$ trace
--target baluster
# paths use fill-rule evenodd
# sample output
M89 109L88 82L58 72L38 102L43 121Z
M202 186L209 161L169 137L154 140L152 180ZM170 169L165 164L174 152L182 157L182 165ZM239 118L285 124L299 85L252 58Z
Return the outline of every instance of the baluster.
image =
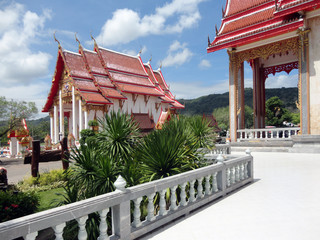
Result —
M141 215L140 206L142 199L142 197L140 197L134 200L134 211L133 215L134 219L132 225L137 228L137 227L141 226L141 222L140 217Z
M203 198L204 197L202 184L203 178L202 176L201 178L197 179L198 181L198 188L197 189L198 193L197 198Z
M155 220L154 212L154 208L153 199L155 195L155 193L151 193L153 194L150 194L146 197L148 197L148 203L147 207L148 211L147 219L148 221L152 221Z
M34 233L30 233L26 235L24 239L27 240L35 240L38 234L38 232L32 232Z
M231 172L230 168L227 168L226 171L226 178L227 182L227 186L228 188L231 184L230 178Z
M269 138L268 133L268 131L265 131L265 138Z
M245 177L245 179L248 178L248 172L247 165L248 167L248 162L245 162L245 166L244 164L245 168L244 171Z
M109 237L107 233L108 228L107 221L107 215L109 211L109 208L105 209L104 209L98 212L100 217L99 231L100 233L98 239L99 240L109 240Z
M181 191L180 196L181 200L180 203L182 206L186 206L188 203L186 200L186 193L185 189L187 184L187 182L186 182L182 184L181 187Z
M230 176L231 180L231 184L234 184L235 182L235 167L233 167L235 166L231 167L231 171L230 175L231 177Z
M291 138L291 130L289 130L288 133L288 138Z
M254 131L255 137L253 138L257 139L258 137L257 138L258 132L259 131Z
M235 168L235 182L239 182L240 178L240 172L239 165L236 165Z
M210 188L210 179L211 175L209 175L205 177L205 183L206 181L205 186L205 195L210 195L212 192Z
M176 196L176 192L177 186L174 186L170 188L171 192L171 196L170 200L171 200L170 210L175 211L177 209L177 205L176 200L177 202Z
M166 189L165 189L163 190L162 190L158 193L160 193L160 198L159 207L160 205L159 214L161 216L163 216L167 214L166 207L166 203L165 199Z
M79 225L78 240L86 240L87 238L86 226L86 222L88 218L87 214L86 216L81 217L77 219L78 225Z
M263 133L262 135L263 131L260 131L260 137L258 138L263 138Z
M279 130L277 130L276 133L276 137L278 140L279 136Z
M194 185L196 180L192 180L190 183L190 201L193 202L196 200L195 196L195 192Z
M63 235L62 237L63 233L63 230L66 225L66 223L62 223L62 224L57 225L53 228L55 233L55 239L58 240L63 240Z
M218 191L217 180L217 172L213 173L212 178L212 182L213 186L212 189L214 190L212 190L214 193Z
M242 163L244 162L240 163L240 180L243 180L244 178L244 163Z

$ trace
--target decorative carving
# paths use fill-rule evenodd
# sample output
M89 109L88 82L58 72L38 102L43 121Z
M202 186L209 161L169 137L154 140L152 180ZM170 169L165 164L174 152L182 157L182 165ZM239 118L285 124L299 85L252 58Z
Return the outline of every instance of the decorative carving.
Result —
M155 103L156 112L157 111L158 111L161 105L161 103Z
M121 110L122 110L124 103L125 100L123 99L119 99L119 105Z
M275 66L268 67L263 69L264 73L265 80L267 78L269 74L271 74L275 75L275 73L284 71L288 74L294 69L298 69L299 67L299 63L297 62L293 62L289 63Z
M293 37L295 38L292 38L277 42L251 49L240 52L228 51L229 57L231 62L235 61L237 70L240 66L242 62L251 60L252 59L260 58L267 59L267 57L273 54L276 54L285 53L288 51L293 51L293 54L298 54L299 46L299 42L297 37Z
M138 97L138 94L132 94L132 100L134 104L135 104Z
M150 96L150 95L144 95L144 99L146 106L149 100Z

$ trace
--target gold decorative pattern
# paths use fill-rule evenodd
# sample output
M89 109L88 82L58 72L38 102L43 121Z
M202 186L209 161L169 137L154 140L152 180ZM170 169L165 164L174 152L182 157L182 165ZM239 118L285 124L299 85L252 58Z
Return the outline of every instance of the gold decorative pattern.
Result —
M293 54L298 54L299 46L299 41L298 37L294 37L289 39L269 44L255 48L240 52L235 52L237 53L232 54L232 51L229 53L230 61L235 61L237 70L240 66L242 62L251 60L252 59L260 58L267 59L268 56L275 54L281 53L285 53L288 51L293 51ZM231 58L230 56L231 53Z

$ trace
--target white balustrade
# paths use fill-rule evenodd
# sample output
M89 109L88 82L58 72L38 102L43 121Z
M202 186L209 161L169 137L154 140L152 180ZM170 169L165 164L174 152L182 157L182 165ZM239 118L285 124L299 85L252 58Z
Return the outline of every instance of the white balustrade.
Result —
M203 191L202 180L203 182L203 177L200 178L196 180L198 180L198 186L197 190L198 194L197 193L197 198L203 198L204 196Z
M78 237L79 240L86 240L88 235L87 234L85 226L86 222L88 218L87 214L86 216L81 217L77 219L78 224L79 228Z
M107 215L109 211L109 208L102 210L98 212L100 217L99 231L100 235L99 234L98 240L109 240L109 237L107 233L108 229L107 219Z
M155 219L154 212L154 208L153 199L155 195L155 193L151 193L153 194L149 194L148 197L148 204L147 208L148 212L147 219L149 221L154 221Z
M276 138L277 139L291 139L292 135L297 135L300 130L300 127L288 127L286 128L273 128L253 129L240 129L236 131L239 133L239 140L248 140L253 138L253 135L255 139L261 138L272 139ZM260 133L259 135L258 137L258 133ZM263 134L264 132L264 136L263 138Z
M89 199L45 211L6 222L0 224L0 235L2 240L7 240L16 238L24 235L26 239L34 240L40 230L51 227L53 228L57 240L64 239L62 234L67 222L73 220L77 220L79 229L78 234L78 239L83 240L88 238L88 234L86 231L86 224L89 214L96 212L100 215L99 235L98 240L117 239L135 239L177 218L195 210L195 206L200 207L241 187L248 183L253 181L253 159L248 150L246 156L221 158L217 164L214 164L198 169L162 179L128 188L125 188L126 182L122 177L119 177L116 186L116 191ZM144 220L141 219L141 204L144 197L148 200L142 203L148 209ZM108 214L111 210L112 234L108 228ZM166 194L170 192L170 211L167 210ZM130 201L132 201L134 206L132 220L130 214ZM177 201L177 190L178 186L180 191L180 202ZM197 195L196 197L194 184L197 180ZM155 217L155 209L159 209L159 215ZM157 193L159 193L159 201L154 200ZM203 179L205 189L203 189Z
M66 225L66 223L62 223L62 224L57 225L53 228L55 233L55 239L58 240L63 240L63 235L62 237L63 233L63 230Z
M171 192L171 199L170 199L171 201L170 210L174 211L177 210L177 205L176 200L177 202L176 195L176 190L178 186L177 185L170 188Z
M141 226L141 221L140 219L141 215L140 206L142 199L142 197L140 197L134 200L134 211L133 218L134 216L133 224L132 222L133 227L137 227Z
M181 206L185 206L189 203L186 201L186 193L185 189L187 185L187 182L183 182L185 183L181 184L181 192L180 196L181 202L180 201Z

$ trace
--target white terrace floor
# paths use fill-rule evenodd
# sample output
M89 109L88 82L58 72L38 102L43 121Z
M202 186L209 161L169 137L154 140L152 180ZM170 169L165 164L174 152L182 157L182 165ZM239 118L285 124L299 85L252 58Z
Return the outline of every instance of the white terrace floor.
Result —
M251 240L292 240L296 239L315 240L320 240L320 154L267 153L258 152L252 154L254 157L254 174L255 182L241 190L190 215L186 218L175 222L166 227L161 229L141 239L166 240L205 240L209 239L224 240L242 239Z

